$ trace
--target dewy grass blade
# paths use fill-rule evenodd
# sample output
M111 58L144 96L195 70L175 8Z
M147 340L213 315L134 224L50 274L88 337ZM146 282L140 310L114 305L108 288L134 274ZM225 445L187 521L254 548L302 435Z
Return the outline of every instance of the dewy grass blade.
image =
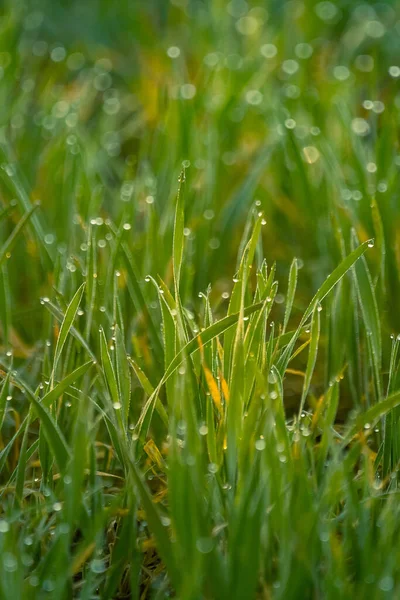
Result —
M174 273L175 299L178 303L180 278L183 255L184 235L184 195L183 191L185 180L185 172L183 168L179 178L179 185L176 204L173 241L173 269Z
M378 398L382 397L382 388L380 380L380 375L382 355L381 331L377 304L375 292L370 274L365 258L363 257L353 266L353 271L359 300L367 334L370 337L372 350L372 357L374 368L376 389ZM355 244L357 240L354 233L353 242Z
M41 403L45 406L49 408L68 388L85 375L88 371L95 363L89 361L79 367L54 386L52 390L45 394L41 400Z
M298 269L297 260L298 259L294 258L291 265L289 275L288 289L286 301L284 320L282 333L284 333L286 329L290 316L292 309L296 288L297 283Z
M4 420L6 412L7 402L9 395L9 388L10 384L11 370L7 374L2 386L0 394L0 432L3 425Z
M64 316L64 319L61 325L59 334L56 345L52 373L52 385L53 387L54 378L57 368L60 356L68 335L75 319L81 301L85 286L84 282L77 291L69 304Z
M305 402L310 385L312 376L315 366L317 356L320 332L320 305L316 305L314 309L311 325L310 345L306 370L303 387L299 411L299 417L300 417L304 407Z

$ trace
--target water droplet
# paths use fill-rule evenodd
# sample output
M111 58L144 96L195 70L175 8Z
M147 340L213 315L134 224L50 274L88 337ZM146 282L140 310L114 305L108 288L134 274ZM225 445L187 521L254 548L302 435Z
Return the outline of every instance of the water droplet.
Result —
M121 404L120 402L117 402L113 403L113 408L116 410L120 410L121 408Z
M18 565L17 561L15 557L12 553L8 552L5 552L3 556L2 563L3 561L4 570L8 572L15 572L17 569Z
M177 58L180 56L181 52L180 48L176 46L172 46L167 49L167 56L173 59Z
M370 248L374 247L374 239L370 239L368 242L368 247Z
M296 126L296 121L294 119L290 118L288 119L286 119L284 124L287 129L294 129Z
M91 563L90 568L92 572L97 574L104 573L106 570L106 565L103 559L95 559L91 561Z
M390 591L393 589L394 583L393 577L389 576L384 576L379 582L379 588L383 591Z
M214 542L212 538L208 537L202 537L197 540L196 544L197 550L203 554L206 554L212 551L214 546Z
M266 443L264 439L260 439L255 442L255 448L259 451L261 451L265 449L266 445Z
M208 434L208 428L205 424L201 426L200 425L199 431L200 435L204 436Z
M0 519L0 533L4 533L8 532L10 528L9 524L6 520L2 519L1 521Z

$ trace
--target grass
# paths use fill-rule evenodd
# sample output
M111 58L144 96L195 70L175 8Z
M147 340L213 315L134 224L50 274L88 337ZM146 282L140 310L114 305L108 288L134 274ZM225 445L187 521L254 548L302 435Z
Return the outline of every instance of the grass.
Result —
M399 177L399 2L382 3L339 0L333 2L152 0L145 3L4 1L0 21L0 525L0 598L240 600L391 598L400 597L398 470L400 460Z

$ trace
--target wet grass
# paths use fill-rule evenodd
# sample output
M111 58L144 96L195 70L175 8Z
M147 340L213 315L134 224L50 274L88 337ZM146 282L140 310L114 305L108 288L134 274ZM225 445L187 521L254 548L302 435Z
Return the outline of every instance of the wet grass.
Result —
M0 416L0 598L253 599L397 598L400 594L398 467L400 458L399 291L399 109L400 3L314 2L175 1L111 5L108 1L53 3L5 2L0 19Z

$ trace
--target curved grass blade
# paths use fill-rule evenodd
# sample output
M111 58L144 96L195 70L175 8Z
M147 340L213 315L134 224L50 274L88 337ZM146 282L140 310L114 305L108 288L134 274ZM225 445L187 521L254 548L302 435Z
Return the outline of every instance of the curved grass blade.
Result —
M92 360L79 367L67 376L60 382L49 392L42 397L41 402L44 406L49 407L63 394L66 389L78 380L95 364Z
M67 308L60 330L56 345L52 373L52 384L60 356L70 330L74 321L81 301L85 286L84 282L75 294Z

